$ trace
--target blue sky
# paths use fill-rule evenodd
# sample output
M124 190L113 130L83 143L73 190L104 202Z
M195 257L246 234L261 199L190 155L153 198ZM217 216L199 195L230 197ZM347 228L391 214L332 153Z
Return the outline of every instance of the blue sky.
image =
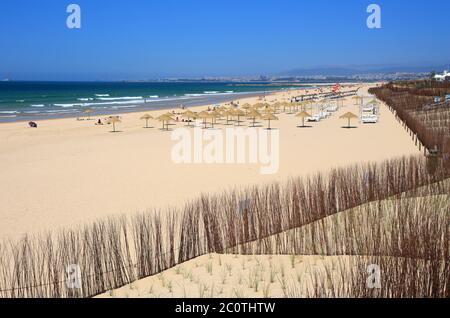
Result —
M238 75L272 74L295 69L321 66L378 65L440 65L450 63L450 29L448 25L450 0L345 0L341 1L329 0L140 0L0 0L0 77L11 77L15 79L46 80L103 80L142 79L171 76ZM382 11L382 29L372 30L366 27L366 7L372 3L380 4ZM80 4L82 27L79 31L66 28L66 7L71 3Z

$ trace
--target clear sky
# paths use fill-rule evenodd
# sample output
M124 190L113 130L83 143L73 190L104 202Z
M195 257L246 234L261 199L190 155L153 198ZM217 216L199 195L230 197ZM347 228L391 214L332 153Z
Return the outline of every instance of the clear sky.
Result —
M0 77L37 80L99 80L142 79L171 76L238 75L272 74L299 68L323 66L369 65L438 65L450 63L450 0L308 0L68 0L0 0ZM66 8L71 2L81 6L81 30L71 30L66 27ZM382 29L369 29L366 24L367 14L366 9L371 2L381 5Z

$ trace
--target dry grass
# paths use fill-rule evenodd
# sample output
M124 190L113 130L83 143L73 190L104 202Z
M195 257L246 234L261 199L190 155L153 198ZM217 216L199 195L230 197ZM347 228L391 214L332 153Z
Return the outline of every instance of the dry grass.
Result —
M140 215L132 218L117 218L100 221L90 226L36 237L26 237L18 242L0 242L0 297L91 297L156 274L205 254L215 253L270 254L284 253L289 255L303 253L330 255L364 254L375 258L395 277L388 294L409 297L420 294L432 297L448 296L448 284L449 279L448 252L448 228L448 205L431 205L419 200L395 200L389 204L379 202L388 198L397 198L404 194L436 197L440 194L449 192L448 183L443 181L449 175L439 162L431 175L423 158L412 157L391 160L381 164L367 164L334 170L327 174L317 174L308 178L296 178L285 184L276 184L237 190L217 195L204 195L180 209ZM261 282L261 273L253 272L238 277L238 286L248 285L234 289L234 295L246 296L249 289L269 295L274 290L266 284L278 281L286 297L296 295L291 289L286 272L296 266L288 256L288 265L272 270L267 267L268 278ZM355 208L369 202L374 202L362 208L368 216L369 224L376 224L380 216L393 209L394 215L386 225L376 225L372 230L355 218L348 217L327 223L324 219L340 212ZM71 264L80 264L82 289L70 289L66 287L66 267ZM355 287L361 281L349 271L349 283L333 292L337 295L371 296ZM227 270L226 261L212 262L204 269L211 277L216 271ZM397 279L421 274L418 284L404 289ZM218 295L217 286L203 285L199 287L199 296L208 297ZM175 281L166 281L162 275L160 284L170 292L176 289ZM344 221L345 231L334 231L335 237L327 235L329 226L337 227ZM406 212L411 209L424 212L424 217L411 218ZM314 283L309 295L316 295L323 290ZM200 280L193 272L185 274L188 279ZM244 264L242 271L256 270ZM238 207L241 202L247 202L244 209ZM435 215L429 214L432 209L436 209ZM380 231L385 226L386 232Z

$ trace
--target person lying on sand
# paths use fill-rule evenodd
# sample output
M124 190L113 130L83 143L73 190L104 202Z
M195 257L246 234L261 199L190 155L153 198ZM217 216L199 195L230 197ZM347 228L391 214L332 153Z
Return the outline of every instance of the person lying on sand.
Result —
M37 123L31 121L28 123L30 128L37 128L37 126L38 128Z

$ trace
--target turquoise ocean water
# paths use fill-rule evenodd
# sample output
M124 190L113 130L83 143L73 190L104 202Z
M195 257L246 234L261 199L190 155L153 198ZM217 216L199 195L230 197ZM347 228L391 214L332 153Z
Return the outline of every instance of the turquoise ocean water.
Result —
M211 104L227 102L241 97L263 95L272 91L289 89L294 87L288 85L284 86L262 85L258 83L187 83L147 82L17 82L0 82L0 121L9 121L77 116L87 108L92 108L96 114L106 114L114 112L138 111L148 109L174 108L183 105L187 106Z

